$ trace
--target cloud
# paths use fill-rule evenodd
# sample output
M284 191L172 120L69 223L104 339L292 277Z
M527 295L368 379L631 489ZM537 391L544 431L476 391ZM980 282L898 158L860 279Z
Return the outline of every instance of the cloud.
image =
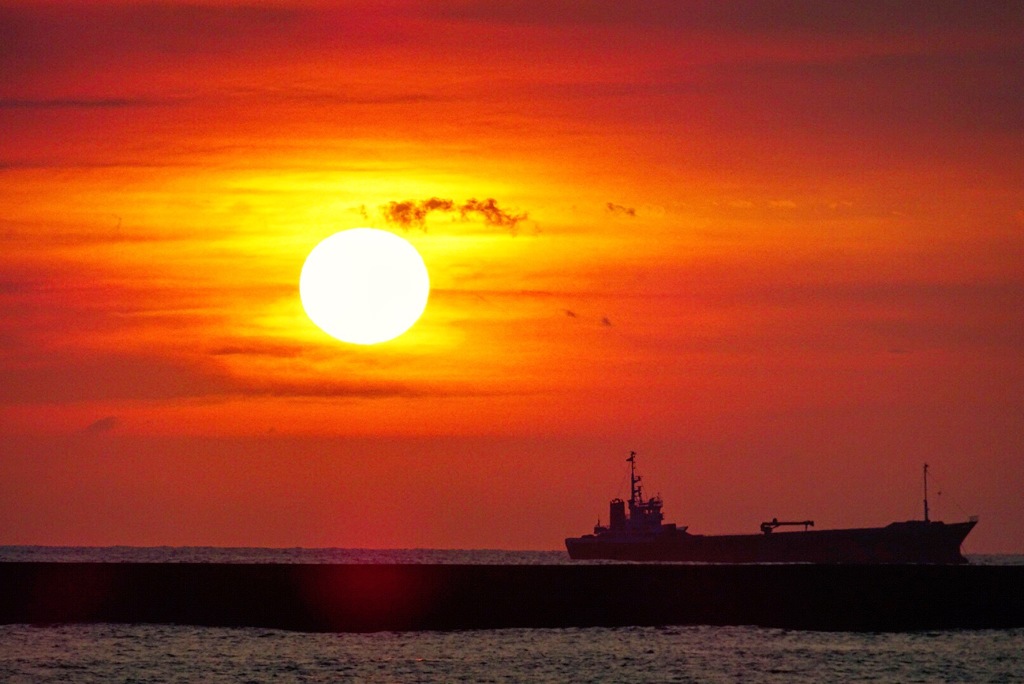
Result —
M643 3L603 2L579 2L575 0L509 0L499 3L482 0L467 0L428 10L432 18L518 26L572 27L605 26L633 33L639 29L684 32L697 37L710 36L719 40L732 35L766 37L781 41L813 33L844 38L848 36L895 40L894 26L909 26L917 33L945 35L972 32L999 32L1009 38L1019 23L1021 12L1018 3L992 2L965 3L954 0L937 0L928 3L890 2L883 0L867 0L857 3L824 3L813 0L784 0L778 3L759 0L717 0L710 2L681 2L677 0L647 0Z
M582 316L573 310L564 308L560 311L568 318L573 319L577 319L581 321L585 321L589 323L593 319L586 315ZM603 327L612 327L613 324L609 317L605 315L600 317L599 324Z
M110 431L116 427L118 420L115 416L107 416L91 423L80 430L80 434L96 434Z
M198 52L222 54L241 49L255 51L295 28L302 16L299 10L286 7L251 5L213 5L198 3L161 2L157 3L118 3L105 6L49 5L0 8L0 42L7 47L0 56L54 63L73 63L75 59L97 53L112 57L143 53L170 55L192 55Z
M385 205L381 209L386 220L407 229L414 226L423 228L428 214L432 212L451 212L455 209L453 200L433 197L423 201L407 200L398 202L392 201Z
M0 110L71 110L122 109L134 106L150 106L176 104L182 100L170 98L121 97L55 97L38 99L30 98L4 97L0 99Z
M414 398L444 396L480 396L503 395L505 392L484 392L471 388L444 388L427 385L411 384L398 381L370 380L328 380L315 378L292 379L239 379L235 381L237 394L247 396L293 397L316 398L386 398L395 397Z
M461 384L412 382L377 378L263 375L240 375L212 358L168 358L131 354L110 354L87 357L53 355L31 362L0 367L0 407L21 404L67 404L92 401L161 401L176 402L189 399L213 400L244 397L375 398L399 397L506 396L506 390L491 391ZM289 355L288 349L265 347L226 347L216 350L221 357L239 354ZM80 429L77 434L96 434L114 429L119 422L115 416L106 416Z
M130 354L112 354L81 357L73 355L59 356L22 364L10 364L0 371L0 404L33 403L65 404L85 401L138 400L161 400L225 394L231 391L230 381L212 364L196 364L185 361Z
M392 201L380 208L385 220L389 223L397 225L407 230L412 227L425 229L427 218L433 213L453 215L457 213L460 220L465 221L479 218L488 226L503 228L512 234L516 233L519 223L528 219L528 212L514 213L501 208L493 197L482 200L471 198L460 204L451 199L432 197L424 200L414 200Z
M518 223L528 218L528 213L513 214L500 209L493 197L479 202L475 198L467 201L460 209L460 215L464 218L469 214L476 213L482 215L486 224L493 226L503 227L514 233Z
M631 217L636 217L636 209L634 208L611 202L607 202L606 207L608 212L616 214L620 214Z
M249 343L242 345L228 345L211 349L210 354L214 356L265 356L279 358L292 358L300 356L302 352L302 348L292 345Z

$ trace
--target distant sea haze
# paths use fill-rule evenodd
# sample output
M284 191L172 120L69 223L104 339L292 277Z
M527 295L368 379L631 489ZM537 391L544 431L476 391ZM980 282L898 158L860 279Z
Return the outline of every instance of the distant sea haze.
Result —
M603 564L621 563L625 561L572 561L565 551L517 551L490 549L373 549L220 547L194 546L178 547L168 546L146 547L124 546L94 547L13 545L0 547L0 562L130 562L153 563L285 563L308 564L453 564L516 565ZM1024 555L966 554L970 565L1024 565Z
M41 546L0 546L0 562L24 561L33 562L124 562L147 563L266 563L315 564L443 564L538 565L572 563L565 551L450 550L446 549L378 549L216 547L199 546L177 547L168 546L146 547L122 546L97 547Z

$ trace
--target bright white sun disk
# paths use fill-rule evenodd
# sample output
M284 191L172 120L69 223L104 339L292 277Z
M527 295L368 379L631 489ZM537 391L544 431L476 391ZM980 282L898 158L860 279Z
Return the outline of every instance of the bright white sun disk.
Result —
M422 258L412 244L398 235L385 231L368 228L355 228L331 235L315 246L306 259L300 275L299 292L302 304L309 318L326 333L345 342L368 345L391 340L406 332L424 312L429 294L429 276Z

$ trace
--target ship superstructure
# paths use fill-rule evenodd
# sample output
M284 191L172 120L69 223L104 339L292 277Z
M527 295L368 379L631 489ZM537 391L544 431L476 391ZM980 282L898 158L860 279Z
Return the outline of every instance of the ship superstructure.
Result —
M662 533L664 529L675 530L677 525L663 523L663 502L659 495L644 500L641 476L636 473L636 452L631 451L627 461L630 465L631 494L628 502L616 497L609 502L609 526L595 525L594 534L610 538L627 540L639 538L652 538Z

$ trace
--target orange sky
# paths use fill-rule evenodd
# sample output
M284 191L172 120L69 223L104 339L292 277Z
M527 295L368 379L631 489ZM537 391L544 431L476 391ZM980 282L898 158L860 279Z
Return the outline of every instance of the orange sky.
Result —
M590 528L612 496L629 494L624 459L634 448L652 491L662 492L668 519L698 532L753 532L770 517L814 518L819 527L872 525L921 516L920 464L933 466L933 518L982 517L964 551L1024 553L1024 41L1024 11L1018 3L645 2L635 9L618 2L171 2L5 3L0 19L0 544L324 546L549 549ZM392 230L412 241L425 259L434 286L424 317L404 337L372 348L347 345L325 336L303 314L296 285L305 254L328 234L361 224ZM428 199L495 201L493 213L428 210L419 222L402 220Z

